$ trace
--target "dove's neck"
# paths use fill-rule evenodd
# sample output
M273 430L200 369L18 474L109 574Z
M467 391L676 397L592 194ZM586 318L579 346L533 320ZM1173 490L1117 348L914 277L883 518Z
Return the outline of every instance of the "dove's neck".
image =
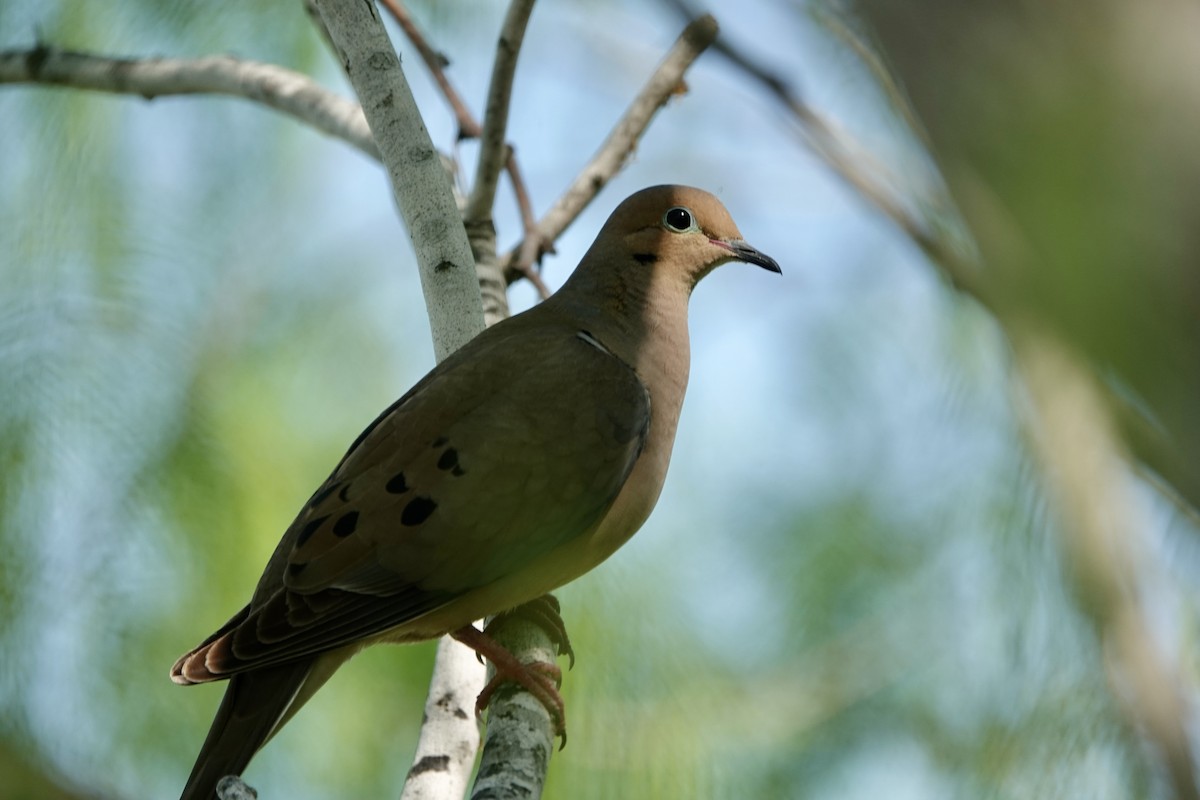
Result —
M632 263L624 268L614 268L609 264L596 268L585 262L553 298L603 346L635 369L651 392L653 402L671 408L675 417L688 380L689 350L687 307L691 287L682 276L648 265Z
M616 357L633 367L650 394L651 420L642 456L629 482L641 485L636 497L627 497L628 517L618 536L632 534L654 505L667 470L688 379L690 356L687 309L691 286L681 275L635 263L614 270L612 261L593 269L585 262L547 304L558 303L570 319ZM615 539L609 546L620 544Z
M625 484L599 526L588 539L589 558L603 560L640 528L656 503L666 475L687 382L690 358L687 319L687 303L691 288L650 265L625 264L613 258L589 262L590 253L565 285L541 307L588 334L598 345L633 368L650 395L650 423L642 451Z

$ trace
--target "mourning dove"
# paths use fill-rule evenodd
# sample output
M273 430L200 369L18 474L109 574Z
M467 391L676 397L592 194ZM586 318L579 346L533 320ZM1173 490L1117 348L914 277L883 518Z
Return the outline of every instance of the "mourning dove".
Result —
M657 501L665 478L689 371L687 300L698 281L719 265L736 259L779 273L778 263L746 243L727 211L713 195L687 186L657 186L637 192L617 207L566 284L548 300L486 330L447 358L369 425L293 520L268 563L248 606L173 666L170 677L180 685L232 679L182 796L210 799L221 776L241 773L255 753L346 659L369 643L423 641L464 629L475 620L513 608L569 582L604 561L643 524Z

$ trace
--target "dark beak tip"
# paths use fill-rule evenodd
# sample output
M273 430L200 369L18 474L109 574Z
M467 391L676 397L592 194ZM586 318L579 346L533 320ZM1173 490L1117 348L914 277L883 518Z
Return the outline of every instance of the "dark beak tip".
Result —
M764 262L755 262L760 267L776 274L782 274L782 270L779 264L773 259L769 257L764 257Z
M756 248L744 242L736 242L732 249L738 259L746 263L753 264L773 273L782 274L781 268L777 261Z
M729 251L735 260L755 265L768 271L778 274L782 274L781 268L777 261L741 239L709 239L712 243Z

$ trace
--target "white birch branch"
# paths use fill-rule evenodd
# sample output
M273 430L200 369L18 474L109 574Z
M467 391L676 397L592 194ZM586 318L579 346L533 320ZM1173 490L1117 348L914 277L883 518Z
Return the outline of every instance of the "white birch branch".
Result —
M394 50L373 3L356 0L314 0L358 96L388 172L394 196L414 248L429 315L436 360L440 361L484 329L480 292L469 245L454 199L448 178L425 127Z
M265 105L290 116L326 134L343 140L375 159L379 159L378 151L360 107L351 101L330 92L304 75L275 65L222 55L190 59L159 58L120 59L39 46L31 49L0 52L0 83L30 83L52 85L121 94L136 94L148 100L158 97L197 94L215 94L241 98Z
M464 797L480 740L479 729L475 721L475 700L484 684L485 669L471 650L448 637L443 637L438 644L437 655L425 708L424 717L412 767L409 772L400 796L401 800L443 800Z
M221 778L216 787L216 793L219 800L257 800L258 795L256 790L244 782L240 776L230 775Z

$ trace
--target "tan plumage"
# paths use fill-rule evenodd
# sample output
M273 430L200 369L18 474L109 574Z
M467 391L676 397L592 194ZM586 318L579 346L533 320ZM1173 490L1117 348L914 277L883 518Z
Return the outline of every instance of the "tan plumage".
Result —
M688 375L687 301L696 282L721 263L740 259L778 272L777 263L745 244L727 211L713 195L689 187L656 186L634 194L616 209L568 282L549 300L485 331L439 365L367 428L289 526L260 579L249 605L172 667L172 679L183 684L232 679L182 798L213 798L218 778L241 772L255 752L345 660L367 643L431 639L535 598L577 577L606 559L642 525L658 498L667 468Z

